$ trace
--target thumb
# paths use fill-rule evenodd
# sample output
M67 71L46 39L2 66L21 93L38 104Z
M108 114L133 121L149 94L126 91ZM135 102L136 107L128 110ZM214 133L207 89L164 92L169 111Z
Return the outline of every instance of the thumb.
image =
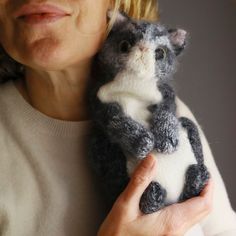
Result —
M210 179L205 187L201 193L199 197L194 197L184 202L176 204L170 206L165 208L164 210L169 216L170 217L169 222L171 222L172 227L176 224L181 227L182 227L182 231L185 231L197 223L201 220L207 215L209 214L212 209L213 205L213 190L214 185L212 179Z
M148 155L145 159L141 161L135 170L133 174L129 183L124 191L123 191L122 195L123 201L127 204L131 204L131 203L138 206L141 196L152 180L153 176L156 171L156 160L152 155Z

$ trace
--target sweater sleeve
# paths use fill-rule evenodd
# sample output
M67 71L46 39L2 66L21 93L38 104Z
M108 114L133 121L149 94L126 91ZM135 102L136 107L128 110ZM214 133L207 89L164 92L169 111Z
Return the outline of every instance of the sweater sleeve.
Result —
M236 214L232 208L227 193L225 185L217 167L210 148L206 138L200 126L196 120L194 116L188 107L178 98L176 98L177 108L177 116L183 116L187 117L191 119L195 122L198 127L203 147L203 152L205 160L205 163L209 170L211 174L214 184L213 208L211 212L201 223L202 228L206 236L236 236Z

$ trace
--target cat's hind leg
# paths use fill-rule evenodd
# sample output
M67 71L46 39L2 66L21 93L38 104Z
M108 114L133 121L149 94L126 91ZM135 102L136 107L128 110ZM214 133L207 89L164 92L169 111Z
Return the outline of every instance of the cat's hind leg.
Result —
M181 201L191 198L195 196L198 196L206 184L210 176L210 174L207 169L207 168L204 163L204 159L202 145L199 132L197 127L192 120L191 120L186 117L180 117L179 119L183 127L187 130L189 142L190 142L194 156L195 156L197 163L197 164L190 165L188 169L187 168L185 183L184 187L183 192L179 199Z
M166 190L157 182L152 181L146 189L142 195L140 201L139 206L141 211L145 214L149 214L157 211L164 207L164 201L166 197Z
M195 165L190 165L186 173L186 176L184 188L182 194L179 199L179 201L183 201L199 195L205 186L210 176L210 175L205 165L204 164L198 165L200 164L193 164Z

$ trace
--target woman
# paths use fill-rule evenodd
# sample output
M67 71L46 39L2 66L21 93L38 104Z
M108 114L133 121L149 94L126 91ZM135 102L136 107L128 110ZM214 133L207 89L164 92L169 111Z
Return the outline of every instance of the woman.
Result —
M50 1L0 0L0 43L2 47L0 58L0 72L1 80L6 82L0 86L0 128L1 132L0 143L1 150L0 179L0 217L1 235L12 236L54 236L75 235L88 236L97 234L101 236L120 235L182 235L188 231L192 235L201 235L202 228L206 235L236 235L236 217L230 205L225 188L214 161L206 139L202 140L207 164L212 174L215 184L215 192L213 198L211 180L200 196L179 204L172 205L157 213L144 216L138 211L138 204L140 196L150 181L158 163L150 156L143 161L135 172L128 186L117 200L105 220L106 210L101 197L96 190L95 182L85 159L85 146L89 133L90 123L85 100L85 93L89 78L92 59L103 42L107 27L106 13L108 8L122 9L132 16L139 18L154 19L156 12L156 1L150 1L124 0L121 6L119 0L54 0ZM179 113L194 119L193 115L182 102L178 99ZM197 223L201 222L201 227Z

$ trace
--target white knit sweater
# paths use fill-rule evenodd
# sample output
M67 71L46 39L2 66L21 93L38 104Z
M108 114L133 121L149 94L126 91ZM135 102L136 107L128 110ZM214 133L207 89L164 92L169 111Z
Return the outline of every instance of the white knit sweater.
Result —
M0 236L95 236L99 226L104 218L106 213L105 206L96 181L86 160L86 143L89 136L91 121L83 121L79 122L58 120L47 116L37 110L27 103L18 91L11 80L4 84L0 85L0 210ZM236 236L236 216L230 205L224 184L216 166L207 142L204 137L203 147L207 165L212 173L215 184L214 207L212 212L201 224L204 235L231 236ZM181 101L177 99L180 114L194 119L193 115ZM190 235L200 236L199 232Z

